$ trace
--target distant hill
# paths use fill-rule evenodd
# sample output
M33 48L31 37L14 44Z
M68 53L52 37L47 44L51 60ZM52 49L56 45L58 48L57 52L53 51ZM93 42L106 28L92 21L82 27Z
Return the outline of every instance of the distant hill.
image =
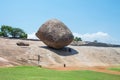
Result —
M70 44L73 46L90 46L103 47L120 47L120 45L114 44L110 44L99 42L94 42L84 41L80 41L76 42L78 41L74 41Z

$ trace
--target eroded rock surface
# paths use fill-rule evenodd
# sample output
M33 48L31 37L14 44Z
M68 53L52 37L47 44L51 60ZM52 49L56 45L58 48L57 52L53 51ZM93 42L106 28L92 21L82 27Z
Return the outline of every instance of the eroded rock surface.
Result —
M64 23L56 19L52 19L48 21L43 24L40 28L36 34L37 37L41 40L48 46L56 49L63 48L65 46L69 45L73 40L73 34L72 33Z

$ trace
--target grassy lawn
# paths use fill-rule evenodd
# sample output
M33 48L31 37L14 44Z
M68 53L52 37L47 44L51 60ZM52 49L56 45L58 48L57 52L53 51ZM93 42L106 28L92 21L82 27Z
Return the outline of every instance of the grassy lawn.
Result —
M103 73L91 71L84 70L84 71L60 71L45 69L37 67L25 66L20 66L18 67L4 68L0 68L0 80L120 80L120 75L115 75Z
M114 68L109 68L109 70L119 71L120 73L120 67L112 67Z

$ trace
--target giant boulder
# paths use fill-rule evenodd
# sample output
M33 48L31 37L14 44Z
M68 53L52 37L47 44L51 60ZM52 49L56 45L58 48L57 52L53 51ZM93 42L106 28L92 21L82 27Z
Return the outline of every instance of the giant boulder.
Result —
M48 46L53 48L58 49L63 48L63 47L68 45L73 41L73 37L74 38L72 33L64 23L56 19L52 19L48 21L43 24L42 25L39 29L37 33L36 32L36 36Z

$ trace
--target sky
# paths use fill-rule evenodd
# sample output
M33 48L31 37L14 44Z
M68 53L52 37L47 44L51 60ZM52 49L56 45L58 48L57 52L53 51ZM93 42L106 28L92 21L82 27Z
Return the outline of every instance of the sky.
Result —
M120 30L120 0L0 0L0 26L3 25L8 25L14 27L18 27L22 29L28 34L28 38L36 38L34 34L35 34L41 25L48 20L55 18L61 21L71 30L74 35L75 36L80 37L85 41L91 41L98 40L99 42L103 42L116 44L120 44L120 34L119 36Z

